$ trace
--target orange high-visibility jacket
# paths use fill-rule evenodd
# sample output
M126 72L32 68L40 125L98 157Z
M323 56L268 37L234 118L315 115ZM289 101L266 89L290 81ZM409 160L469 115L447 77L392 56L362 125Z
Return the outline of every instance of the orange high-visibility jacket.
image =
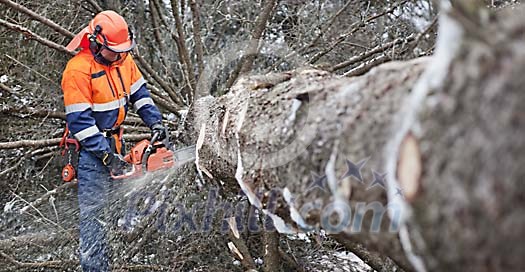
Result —
M96 62L90 50L85 48L69 61L63 73L62 84L66 114L66 119L69 129L80 142L82 147L100 157L106 152L112 152L101 131L118 127L124 121L128 108L128 104L133 106L142 119L150 128L156 123L161 122L162 118L158 109L154 104L146 87L146 82L130 54L121 63L117 63L107 66Z

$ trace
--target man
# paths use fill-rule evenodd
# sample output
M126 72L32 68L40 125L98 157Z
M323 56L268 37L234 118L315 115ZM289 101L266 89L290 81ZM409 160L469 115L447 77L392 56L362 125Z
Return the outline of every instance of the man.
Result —
M106 189L110 179L110 174L116 175L121 174L129 165L122 157L121 125L125 118L129 106L133 106L142 119L153 132L160 134L159 141L166 137L166 131L162 124L161 114L154 104L146 87L146 83L129 52L135 47L135 40L124 18L113 11L103 11L95 16L85 28L77 34L67 46L70 51L81 48L80 52L69 61L63 73L62 83L68 128L81 145L78 170L78 193L80 212L80 261L83 271L108 271L109 267L106 239L105 220L103 216L104 206L107 202Z

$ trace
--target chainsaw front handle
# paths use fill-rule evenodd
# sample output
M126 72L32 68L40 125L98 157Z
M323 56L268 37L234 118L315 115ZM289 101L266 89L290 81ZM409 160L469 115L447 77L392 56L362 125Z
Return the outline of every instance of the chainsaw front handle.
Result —
M132 170L124 173L125 174L119 175L114 176L111 172L110 175L113 180L117 180L124 179L132 177L136 175L138 171L137 172L137 168L133 163L132 166Z
M150 142L144 152L143 155L141 163L142 163L142 167L143 169L147 169L147 162L152 151L153 151L154 145L160 135L160 133L159 132L155 132L152 136Z
M152 144L155 143L159 137L160 136L160 132L154 132L152 136L150 141L150 145L154 145Z

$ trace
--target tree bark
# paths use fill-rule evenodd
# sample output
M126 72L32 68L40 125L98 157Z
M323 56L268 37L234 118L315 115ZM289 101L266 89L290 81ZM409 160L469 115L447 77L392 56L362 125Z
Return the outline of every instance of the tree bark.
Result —
M523 181L525 177L524 161L525 143L525 114L523 110L525 78L525 40L523 34L525 19L521 15L525 9L521 8L512 12L505 12L485 23L469 21L477 25L476 32L459 30L469 19L461 20L461 24L451 21L440 20L442 38L447 35L457 42L453 44L438 43L433 63L421 80L410 99L410 108L400 114L397 126L401 128L393 138L389 161L393 173L388 184L400 184L407 193L405 203L411 216L406 221L407 238L413 246L414 254L429 271L510 271L525 267L523 256L525 252L525 213ZM401 165L410 160L418 167L406 168ZM458 31L455 39L449 36Z
M195 127L199 130L195 135L203 133L205 143L199 152L201 165L212 172L213 177L226 183L224 188L242 188L256 207L266 209L272 200L258 200L255 196L256 191L267 193L274 191L279 194L275 211L267 211L283 219L289 225L277 230L294 232L310 226L317 228L323 227L321 211L340 201L349 205L353 211L366 212L369 204L386 207L386 193L380 186L370 187L370 183L373 179L370 169L383 173L381 149L389 137L392 117L402 105L403 98L408 95L428 59L423 58L404 63L389 63L375 69L365 76L354 78L342 78L320 70L302 70L287 76L279 74L241 78L227 95L215 99L208 97L197 101L193 110ZM381 223L381 233L370 233L371 223L368 214L363 222L362 232L351 231L350 226L339 231L353 234L346 236L349 240L363 244L366 248L386 254L409 271L409 263L405 258L395 232L387 232L391 221L385 215ZM369 169L362 169L363 178L361 183L349 177L340 179L345 173L346 159L356 163L367 158ZM312 188L311 170L326 178L322 188ZM320 207L299 215L300 220L292 220L299 214L290 211L303 209L314 204ZM288 191L294 201L283 200L284 191Z
M310 228L323 229L330 233L340 234L343 243L357 243L373 253L379 253L393 260L395 265L407 271L457 271L466 268L473 271L502 271L523 267L524 237L523 197L525 190L520 184L525 175L521 153L525 151L523 114L518 105L524 101L521 89L525 67L524 39L519 29L523 29L525 22L517 12L497 20L497 24L472 35L455 35L465 29L447 15L443 15L438 52L432 59L422 58L406 62L393 62L382 65L362 76L354 78L340 78L326 72L308 69L294 72L288 77L278 74L240 78L227 95L217 98L207 97L196 101L191 117L195 125L194 138L203 137L203 145L199 152L199 167L209 170L213 179L223 181L225 188L241 188L253 205L271 216L278 231L292 233ZM413 108L422 109L407 132L403 122L413 120L409 113ZM400 138L398 152L391 153L386 146ZM439 81L444 84L422 86L424 80ZM478 38L492 35L496 38L489 44ZM344 218L345 213L334 213L336 209L349 210L350 218ZM374 265L377 271L392 271L383 265ZM277 209L269 210L270 201L277 201ZM274 191L278 192L277 200L267 196ZM407 180L398 182L393 177L402 175ZM412 214L406 210L407 203L413 207ZM395 164L386 163L391 160L393 153ZM360 170L352 172L352 165Z

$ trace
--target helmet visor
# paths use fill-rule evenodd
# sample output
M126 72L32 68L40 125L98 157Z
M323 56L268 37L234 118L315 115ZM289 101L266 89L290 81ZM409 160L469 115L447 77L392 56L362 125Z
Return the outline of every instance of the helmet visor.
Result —
M129 40L125 42L117 45L112 46L108 45L106 41L101 45L105 48L112 52L117 53L125 53L130 51L134 48L136 44L134 40Z

